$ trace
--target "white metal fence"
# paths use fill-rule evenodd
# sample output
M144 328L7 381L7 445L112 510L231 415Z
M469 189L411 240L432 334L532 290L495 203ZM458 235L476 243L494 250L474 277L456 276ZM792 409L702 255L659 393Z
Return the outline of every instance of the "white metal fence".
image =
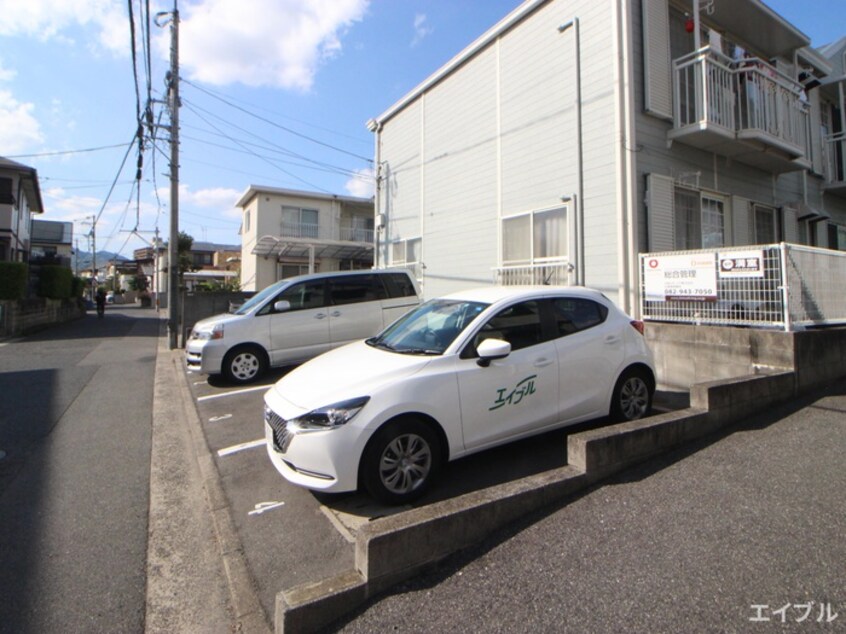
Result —
M494 283L505 286L526 285L571 285L574 281L573 277L574 267L567 260L543 263L520 265L512 265L494 268Z
M846 279L846 252L842 252L784 243L645 254L640 254L640 304L642 318L646 320L702 324L767 327L790 331L815 326L846 323L846 294L843 290Z

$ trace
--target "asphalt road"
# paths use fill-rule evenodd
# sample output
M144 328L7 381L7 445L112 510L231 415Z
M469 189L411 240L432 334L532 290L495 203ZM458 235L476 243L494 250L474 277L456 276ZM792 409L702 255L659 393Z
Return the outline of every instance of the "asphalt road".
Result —
M140 632L144 630L153 381L160 321L154 311L109 306L105 318L99 321L91 311L86 318L29 336L0 344L0 451L5 452L0 471L0 632Z
M447 561L436 570L400 586L333 627L332 631L354 633L399 631L406 632L846 632L846 383L840 382L827 392L750 420L725 433L630 470L542 514L536 515Z

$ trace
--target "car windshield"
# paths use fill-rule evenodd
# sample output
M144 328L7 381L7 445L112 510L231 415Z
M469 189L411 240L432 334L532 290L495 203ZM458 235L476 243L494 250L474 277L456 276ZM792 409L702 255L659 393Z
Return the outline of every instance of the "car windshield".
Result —
M265 288L252 297L234 311L235 315L244 315L250 312L257 306L261 304L270 297L274 296L280 292L290 282L286 279L277 282Z
M365 341L369 345L404 354L419 354L440 355L455 339L489 304L457 300L434 299L421 305L390 326L379 335Z

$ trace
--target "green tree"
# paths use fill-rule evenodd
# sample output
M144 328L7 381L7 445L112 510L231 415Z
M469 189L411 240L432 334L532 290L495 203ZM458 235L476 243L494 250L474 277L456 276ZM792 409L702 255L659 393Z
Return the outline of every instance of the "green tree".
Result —
M193 264L191 252L194 240L192 236L180 230L178 234L177 247L179 268L180 286L182 283L182 278L185 272L189 271L198 270Z

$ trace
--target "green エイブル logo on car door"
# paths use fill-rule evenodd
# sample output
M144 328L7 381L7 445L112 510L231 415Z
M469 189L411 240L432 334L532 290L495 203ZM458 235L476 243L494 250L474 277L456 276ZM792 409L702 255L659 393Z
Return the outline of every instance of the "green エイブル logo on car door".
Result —
M506 405L517 405L529 396L536 392L534 381L538 375L531 375L518 382L516 386L512 389L506 388L497 389L497 397L492 407L488 407L490 412Z

